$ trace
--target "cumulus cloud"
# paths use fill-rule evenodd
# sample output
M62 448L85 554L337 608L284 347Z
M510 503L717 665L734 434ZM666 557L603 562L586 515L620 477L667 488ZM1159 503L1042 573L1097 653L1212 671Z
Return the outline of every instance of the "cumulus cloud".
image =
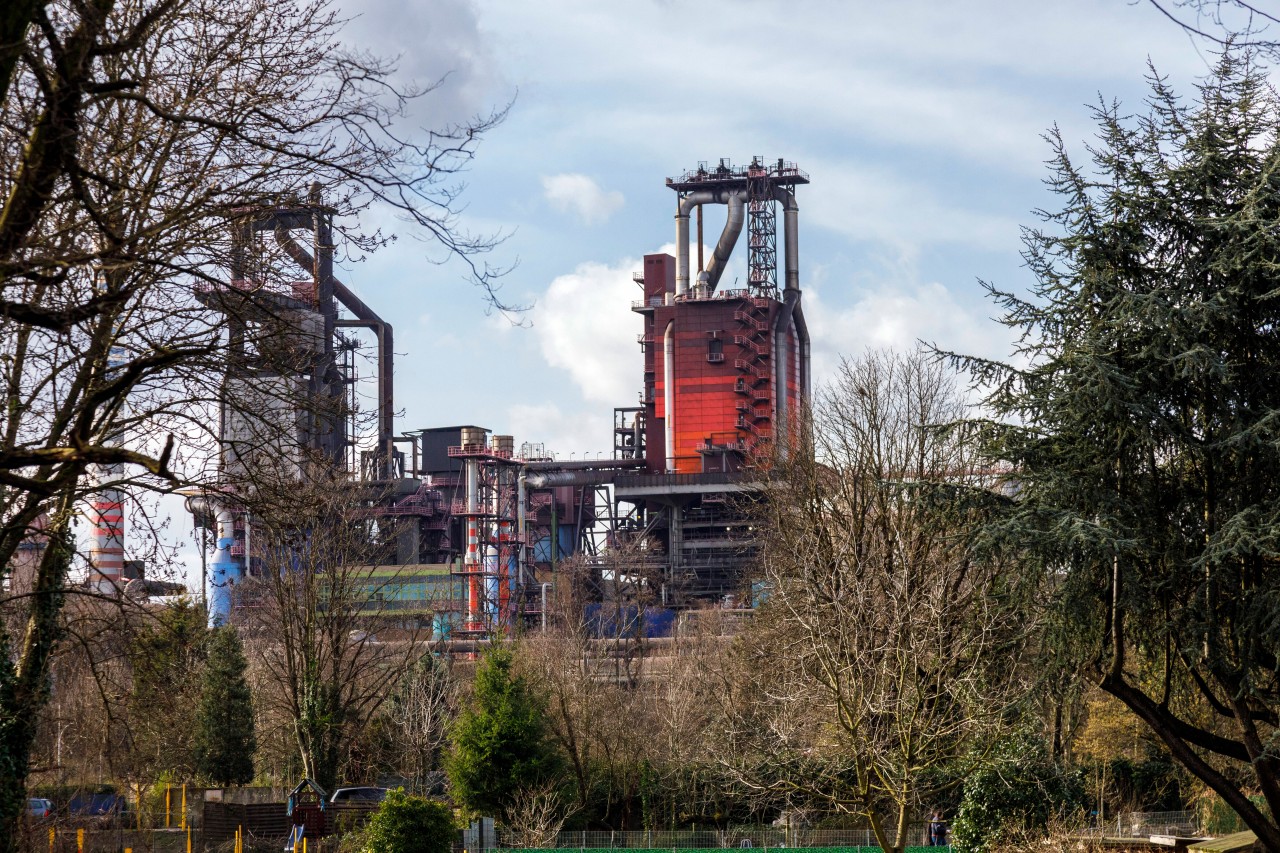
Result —
M341 34L346 45L372 50L378 57L395 61L394 83L403 87L435 87L424 97L411 99L405 107L410 124L438 129L457 124L465 124L478 115L486 115L510 102L515 88L504 79L489 37L483 32L473 0L435 0L431 4L387 3L374 0L340 0L341 10L349 19Z
M545 197L554 209L575 214L585 225L605 223L624 203L623 193L617 191L606 191L593 179L583 174L566 173L542 177L542 183Z
M572 272L555 278L539 301L533 317L533 330L538 337L542 354L550 365L566 370L587 400L625 406L635 400L641 381L642 361L635 338L641 329L639 318L629 310L630 302L640 298L640 292L631 279L632 273L643 268L641 260L626 258L614 265L589 262L581 264Z
M841 357L855 356L868 348L888 348L903 351L913 348L918 340L935 344L943 349L994 359L1008 359L1013 339L1010 330L988 318L986 309L963 304L940 282L907 284L887 282L865 289L851 306L842 310L834 310L823 302L821 291L810 287L804 294L805 317L810 329L814 377L819 384L832 377Z
M521 440L544 444L546 451L558 459L591 458L608 455L612 448L612 421L608 413L596 406L579 410L567 410L556 404L547 402L536 404L515 404L507 411L507 422L519 425Z
M900 251L932 244L947 244L1001 251L1017 245L1020 232L1018 217L992 214L970 206L959 206L927 184L894 172L877 170L857 161L840 158L815 158L813 172L822 174L822 181L805 188L803 217L805 221L857 240L871 240Z

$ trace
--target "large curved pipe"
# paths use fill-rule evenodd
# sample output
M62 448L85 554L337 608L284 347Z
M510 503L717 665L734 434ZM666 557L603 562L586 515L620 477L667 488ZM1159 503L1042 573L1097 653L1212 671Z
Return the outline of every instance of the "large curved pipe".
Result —
M745 197L742 190L698 190L679 199L676 217L677 234L676 258L677 262L676 279L676 296L687 295L690 281L689 244L689 216L694 207L710 203L731 204L729 220L708 266L708 279L712 290L723 271L724 264L736 241L745 218ZM731 199L736 198L739 207L736 229L729 235L734 219ZM711 272L723 248L723 255L713 279Z
M675 395L674 380L674 320L668 322L664 336L664 420L666 471L670 472L675 470L675 422L674 399Z
M709 296L713 293L727 265L728 259L739 237L745 222L746 214L746 195L744 191L731 192L727 198L728 214L725 227L705 269L707 291L703 296Z

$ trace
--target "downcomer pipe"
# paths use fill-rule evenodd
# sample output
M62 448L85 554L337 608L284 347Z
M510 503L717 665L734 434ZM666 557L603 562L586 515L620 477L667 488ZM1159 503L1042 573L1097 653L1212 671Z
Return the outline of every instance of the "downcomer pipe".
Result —
M688 292L690 280L690 250L689 217L693 208L710 203L729 204L729 218L706 269L709 288L713 291L724 270L725 265L745 222L745 192L741 190L717 190L702 190L691 193L679 199L676 217L677 233L676 261L676 296L684 296Z
M708 296L713 293L727 265L728 259L741 233L746 216L745 191L730 192L727 199L728 213L725 227L705 269L707 290L703 296Z
M811 363L810 340L809 334L804 316L802 305L797 303L794 314L794 318L800 349L800 373L799 377L802 399L807 402L810 398L810 367Z

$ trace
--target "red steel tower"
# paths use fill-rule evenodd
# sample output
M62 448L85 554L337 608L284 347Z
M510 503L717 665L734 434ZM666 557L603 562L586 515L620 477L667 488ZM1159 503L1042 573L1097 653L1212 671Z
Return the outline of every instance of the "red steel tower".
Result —
M784 439L807 394L809 379L809 340L800 303L796 187L810 181L792 162L765 163L758 157L747 167L734 167L724 160L709 170L705 165L666 182L677 194L677 255L646 255L642 277L644 299L632 305L644 318L644 332L639 339L644 348L644 456L650 473L698 474L739 470L745 461L774 441ZM749 243L747 282L744 288L724 289L717 287L745 224ZM706 265L702 265L702 208L708 204L724 204L728 210L725 228ZM775 206L781 205L784 213L784 259L781 292L778 287ZM690 214L698 216L697 275L690 275Z

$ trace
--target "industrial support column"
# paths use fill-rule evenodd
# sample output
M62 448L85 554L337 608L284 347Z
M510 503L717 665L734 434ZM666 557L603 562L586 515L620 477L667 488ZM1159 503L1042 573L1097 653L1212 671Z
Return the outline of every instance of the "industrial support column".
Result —
M482 629L480 585L481 587L478 525L479 499L479 460L474 457L467 457L465 464L467 529L467 549L464 559L464 570L467 578L468 590L467 631L477 631Z
M235 582L241 577L240 567L231 552L234 541L234 518L232 510L224 504L216 504L215 509L215 553L209 567L208 610L207 618L210 627L217 627L229 621L232 607L232 593Z

